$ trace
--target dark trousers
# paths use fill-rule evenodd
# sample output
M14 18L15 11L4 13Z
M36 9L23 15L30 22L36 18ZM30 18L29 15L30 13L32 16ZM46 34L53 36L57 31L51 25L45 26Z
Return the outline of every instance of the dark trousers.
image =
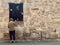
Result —
M15 40L15 31L9 31L10 36L10 40Z

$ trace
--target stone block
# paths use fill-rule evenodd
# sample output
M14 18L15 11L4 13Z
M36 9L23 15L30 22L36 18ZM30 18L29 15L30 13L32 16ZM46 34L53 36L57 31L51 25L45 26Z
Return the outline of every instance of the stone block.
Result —
M3 39L8 40L9 40L9 33L4 33L4 35Z

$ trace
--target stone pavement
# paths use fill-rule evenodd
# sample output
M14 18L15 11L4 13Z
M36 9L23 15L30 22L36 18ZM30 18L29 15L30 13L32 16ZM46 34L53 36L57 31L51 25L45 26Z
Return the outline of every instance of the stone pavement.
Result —
M9 43L9 41L5 41L7 40L3 41L0 41L0 45L60 45L60 41L36 41L38 40L32 41L16 41L16 43Z

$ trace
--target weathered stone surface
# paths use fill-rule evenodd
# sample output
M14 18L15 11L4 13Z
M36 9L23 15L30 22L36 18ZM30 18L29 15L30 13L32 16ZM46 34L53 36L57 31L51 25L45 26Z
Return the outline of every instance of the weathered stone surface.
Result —
M6 27L8 27L9 15L9 8L8 3L12 2L13 3L19 3L23 2L24 4L24 11L23 9L24 13L24 19L23 23L24 21L23 29L24 31L20 31L22 30L22 29L18 31L19 33L19 31L22 32L18 34L20 37L24 34L22 33L28 32L26 33L30 33L38 37L40 37L36 35L42 35L41 34L41 30L43 33L43 37L49 38L53 38L57 37L55 36L60 37L60 0L5 0L7 1L3 0L0 0L0 29L2 33L3 30L4 33L8 32L8 28ZM56 28L56 32L57 32L59 33L55 33L53 32ZM3 36L1 33L2 36L3 38ZM32 37L31 34L30 36ZM3 3L4 3L4 4L3 5ZM37 33L38 33L39 34L37 34ZM22 35L19 35L20 34Z
M35 33L37 27L41 28L42 30L49 30L46 36L48 37L50 35L53 36L50 38L54 38L55 36L53 35L58 35L57 34L53 32L56 28L57 32L60 30L60 7L59 9L60 5L60 3L59 5L60 1L58 0L27 0L26 3L27 6L25 7L29 7L29 9L27 8L24 9L28 9L25 13L24 18L27 18L26 19L26 21L25 21L27 29L29 27L30 30L34 30ZM28 15L26 14L29 13ZM46 32L47 31L45 31L45 32ZM58 37L59 36L57 36L57 37ZM26 16L26 17L25 17L25 16ZM49 34L49 33L50 33L50 34Z

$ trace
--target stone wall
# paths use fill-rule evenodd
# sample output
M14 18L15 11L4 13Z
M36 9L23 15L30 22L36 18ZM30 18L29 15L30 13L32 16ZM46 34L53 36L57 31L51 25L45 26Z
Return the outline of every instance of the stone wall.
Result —
M24 22L23 20L24 24L24 32L29 33L27 34L31 33L30 36L30 38L42 38L41 37L41 31L43 35L42 36L46 38L54 38L58 37L56 38L60 37L59 32L60 34L60 0L22 0L24 1L18 0L5 0L7 1L3 0L0 0L0 4L1 2L0 7L0 32L3 32L1 33L2 37L0 37L1 38L2 38L4 34L2 33L7 32L8 32L8 27L7 29L9 18L9 8L8 4L9 2L18 3L23 2L24 4L24 14L23 12L24 16ZM3 3L5 4L2 4ZM55 30L56 30L56 31L55 32ZM40 36L40 37L39 37L39 36Z
M54 35L55 35L55 37L58 37L59 38L60 36L59 36L59 33L60 33L60 0L27 0L27 1L25 1L25 8L24 8L25 13L24 13L25 15L24 15L24 22L29 31L31 31L32 30L33 33L33 30L35 30L35 32L39 32L40 33L41 31L45 33L45 35L43 34L44 37L48 38L49 37L49 38L54 38ZM26 10L26 11L25 10ZM39 31L40 31L40 32Z

